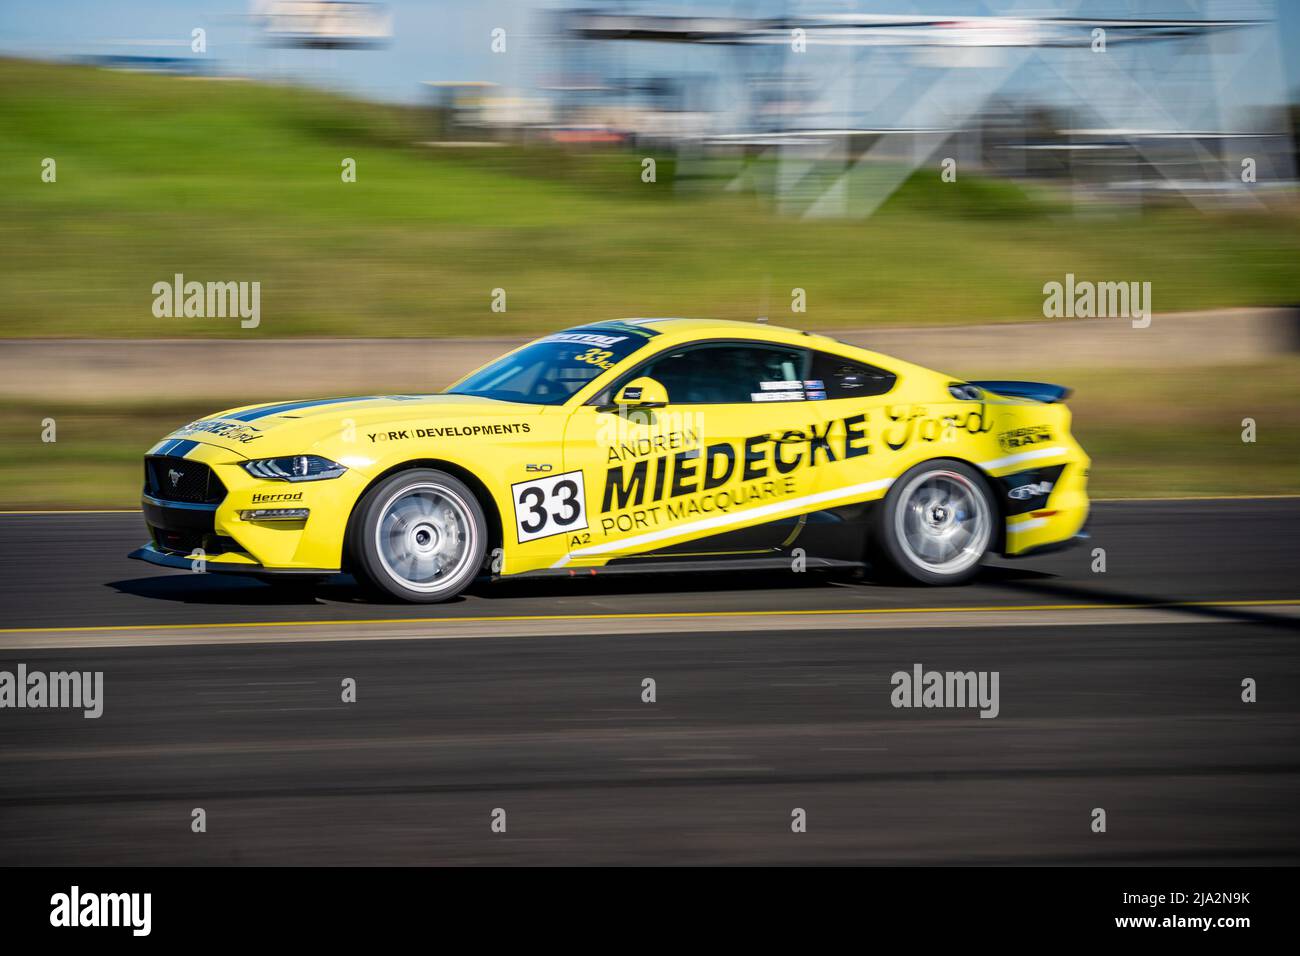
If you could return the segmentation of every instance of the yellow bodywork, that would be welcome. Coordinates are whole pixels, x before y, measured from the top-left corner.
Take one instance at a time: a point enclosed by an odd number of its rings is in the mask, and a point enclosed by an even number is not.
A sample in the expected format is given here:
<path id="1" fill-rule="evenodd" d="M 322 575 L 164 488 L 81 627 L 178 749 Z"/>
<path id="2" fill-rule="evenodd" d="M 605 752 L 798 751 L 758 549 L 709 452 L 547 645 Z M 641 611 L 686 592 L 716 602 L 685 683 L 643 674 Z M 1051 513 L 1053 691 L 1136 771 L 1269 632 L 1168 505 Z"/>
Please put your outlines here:
<path id="1" fill-rule="evenodd" d="M 928 459 L 953 458 L 973 464 L 994 479 L 1032 469 L 1064 466 L 1043 508 L 1005 518 L 1004 553 L 1015 554 L 1072 538 L 1086 521 L 1088 458 L 1071 435 L 1067 407 L 985 393 L 980 400 L 957 400 L 948 388 L 964 380 L 819 336 L 767 325 L 674 319 L 656 321 L 651 342 L 587 384 L 561 405 L 533 405 L 450 394 L 327 400 L 230 409 L 179 429 L 149 452 L 152 456 L 185 446 L 184 460 L 207 464 L 227 489 L 213 516 L 215 534 L 236 544 L 206 559 L 234 570 L 335 570 L 344 566 L 344 542 L 355 505 L 369 487 L 394 470 L 418 465 L 449 470 L 479 494 L 490 523 L 494 522 L 495 572 L 512 575 L 546 568 L 594 568 L 614 559 L 653 555 L 671 546 L 765 523 L 880 498 L 905 470 Z M 810 349 L 893 372 L 897 381 L 887 394 L 826 400 L 699 405 L 669 403 L 658 409 L 601 408 L 588 402 L 661 350 L 706 340 L 757 341 Z M 240 465 L 244 460 L 315 454 L 347 466 L 340 478 L 290 483 L 254 478 Z M 243 520 L 239 512 L 261 507 L 305 507 L 310 516 L 296 521 Z M 559 480 L 579 484 L 581 500 L 542 521 Z M 534 537 L 520 529 L 542 522 L 545 533 Z"/>

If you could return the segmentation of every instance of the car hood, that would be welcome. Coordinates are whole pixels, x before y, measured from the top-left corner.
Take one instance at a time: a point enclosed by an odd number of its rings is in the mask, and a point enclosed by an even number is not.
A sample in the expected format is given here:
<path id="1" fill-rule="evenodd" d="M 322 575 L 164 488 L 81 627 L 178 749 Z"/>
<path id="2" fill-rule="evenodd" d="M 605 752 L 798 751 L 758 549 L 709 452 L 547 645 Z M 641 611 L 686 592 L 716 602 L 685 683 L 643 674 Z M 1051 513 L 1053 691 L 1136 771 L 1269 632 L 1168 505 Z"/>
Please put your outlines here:
<path id="1" fill-rule="evenodd" d="M 530 418 L 542 410 L 540 406 L 458 395 L 394 395 L 278 402 L 229 409 L 187 424 L 167 436 L 167 440 L 188 440 L 229 449 L 249 458 L 302 453 L 350 435 L 363 441 L 379 427 L 384 433 L 410 427 L 429 429 L 431 437 L 454 437 L 467 428 L 488 428 Z"/>

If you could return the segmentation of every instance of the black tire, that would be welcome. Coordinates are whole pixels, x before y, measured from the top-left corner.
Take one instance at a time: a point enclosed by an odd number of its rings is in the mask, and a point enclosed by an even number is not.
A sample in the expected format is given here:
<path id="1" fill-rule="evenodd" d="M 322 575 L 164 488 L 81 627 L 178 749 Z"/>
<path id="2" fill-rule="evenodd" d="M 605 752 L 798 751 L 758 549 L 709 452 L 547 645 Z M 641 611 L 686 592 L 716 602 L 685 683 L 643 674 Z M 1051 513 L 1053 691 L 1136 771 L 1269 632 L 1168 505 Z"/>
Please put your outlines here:
<path id="1" fill-rule="evenodd" d="M 895 481 L 875 511 L 868 549 L 872 564 L 890 578 L 930 585 L 958 585 L 973 579 L 997 538 L 997 523 L 1001 518 L 988 484 L 981 473 L 970 465 L 951 459 L 936 459 L 915 465 Z"/>
<path id="2" fill-rule="evenodd" d="M 472 491 L 456 477 L 433 469 L 421 468 L 398 472 L 373 487 L 359 500 L 351 520 L 347 545 L 351 568 L 358 579 L 382 594 L 415 603 L 437 603 L 454 597 L 473 581 L 483 566 L 489 530 L 482 508 Z"/>

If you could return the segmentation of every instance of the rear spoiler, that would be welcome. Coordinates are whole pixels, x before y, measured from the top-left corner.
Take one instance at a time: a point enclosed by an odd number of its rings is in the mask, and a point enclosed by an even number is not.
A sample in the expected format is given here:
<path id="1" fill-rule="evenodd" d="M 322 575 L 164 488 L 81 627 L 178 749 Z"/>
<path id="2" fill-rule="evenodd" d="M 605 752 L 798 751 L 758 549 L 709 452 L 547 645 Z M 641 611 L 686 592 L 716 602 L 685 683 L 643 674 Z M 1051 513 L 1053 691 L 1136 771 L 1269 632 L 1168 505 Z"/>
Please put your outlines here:
<path id="1" fill-rule="evenodd" d="M 997 380 L 971 381 L 970 384 L 985 390 L 1010 397 L 1023 398 L 1049 404 L 1061 402 L 1071 394 L 1071 388 L 1054 384 L 1020 381 Z"/>

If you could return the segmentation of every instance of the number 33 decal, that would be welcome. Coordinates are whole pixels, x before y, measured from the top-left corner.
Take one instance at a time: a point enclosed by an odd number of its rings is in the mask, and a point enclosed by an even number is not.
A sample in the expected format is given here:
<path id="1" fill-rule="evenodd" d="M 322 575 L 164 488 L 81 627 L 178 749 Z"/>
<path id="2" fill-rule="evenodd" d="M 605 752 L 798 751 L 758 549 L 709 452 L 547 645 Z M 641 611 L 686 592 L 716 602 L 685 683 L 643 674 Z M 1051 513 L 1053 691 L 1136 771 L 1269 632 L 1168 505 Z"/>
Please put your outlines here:
<path id="1" fill-rule="evenodd" d="M 586 529 L 588 525 L 585 507 L 585 491 L 583 473 L 579 470 L 546 478 L 515 483 L 511 486 L 515 512 L 517 539 L 520 543 L 567 532 Z"/>

